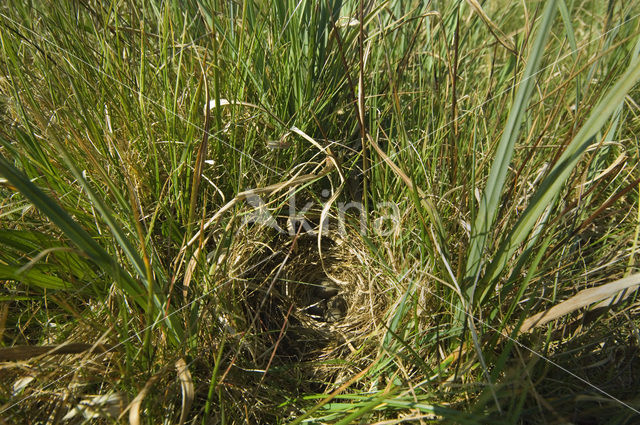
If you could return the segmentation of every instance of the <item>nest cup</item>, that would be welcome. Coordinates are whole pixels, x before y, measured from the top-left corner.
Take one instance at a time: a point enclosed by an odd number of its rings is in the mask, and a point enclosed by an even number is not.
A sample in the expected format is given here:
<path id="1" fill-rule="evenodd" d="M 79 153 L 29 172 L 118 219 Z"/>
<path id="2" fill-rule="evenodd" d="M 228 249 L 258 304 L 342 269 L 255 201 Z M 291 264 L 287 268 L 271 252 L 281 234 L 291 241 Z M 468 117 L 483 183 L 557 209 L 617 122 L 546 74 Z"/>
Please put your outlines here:
<path id="1" fill-rule="evenodd" d="M 238 270 L 237 281 L 241 285 L 245 316 L 244 323 L 255 323 L 254 329 L 245 329 L 251 336 L 253 368 L 265 367 L 271 357 L 273 365 L 296 364 L 305 379 L 325 387 L 342 382 L 365 366 L 358 364 L 368 357 L 364 351 L 376 351 L 379 329 L 388 305 L 382 293 L 385 287 L 382 273 L 370 264 L 369 257 L 359 235 L 341 236 L 334 232 L 328 232 L 322 236 L 319 251 L 317 233 L 312 231 L 293 235 L 258 226 L 247 226 L 237 234 L 234 245 L 235 264 L 264 264 L 248 273 Z M 316 385 L 311 390 L 324 390 Z"/>

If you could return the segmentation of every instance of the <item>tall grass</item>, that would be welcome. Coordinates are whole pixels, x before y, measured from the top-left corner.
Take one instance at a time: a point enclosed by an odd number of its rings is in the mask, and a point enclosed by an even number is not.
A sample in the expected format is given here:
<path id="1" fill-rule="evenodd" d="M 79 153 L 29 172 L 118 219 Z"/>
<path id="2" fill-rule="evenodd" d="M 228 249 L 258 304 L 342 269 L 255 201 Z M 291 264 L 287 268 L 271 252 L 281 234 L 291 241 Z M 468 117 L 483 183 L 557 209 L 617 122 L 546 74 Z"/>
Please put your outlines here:
<path id="1" fill-rule="evenodd" d="M 0 416 L 10 423 L 108 422 L 257 423 L 632 423 L 640 410 L 636 394 L 638 325 L 634 280 L 604 302 L 579 302 L 584 291 L 636 273 L 639 228 L 638 107 L 640 8 L 633 2 L 545 1 L 517 2 L 354 2 L 350 1 L 142 2 L 9 2 L 0 5 L 0 280 L 0 360 L 22 358 L 1 364 Z M 356 201 L 366 205 L 364 232 L 354 209 L 347 215 L 346 236 L 309 242 L 300 234 L 281 234 L 246 220 L 267 210 L 284 230 L 292 193 L 300 209 L 309 201 L 308 221 L 340 217 L 339 206 Z M 304 305 L 319 272 L 342 282 L 351 303 L 345 317 L 334 325 L 309 318 Z M 537 327 L 526 320 L 565 302 L 563 315 Z M 59 353 L 33 357 L 25 346 L 45 346 Z M 384 203 L 393 203 L 399 214 L 391 221 Z M 260 209 L 247 190 L 261 196 Z"/>

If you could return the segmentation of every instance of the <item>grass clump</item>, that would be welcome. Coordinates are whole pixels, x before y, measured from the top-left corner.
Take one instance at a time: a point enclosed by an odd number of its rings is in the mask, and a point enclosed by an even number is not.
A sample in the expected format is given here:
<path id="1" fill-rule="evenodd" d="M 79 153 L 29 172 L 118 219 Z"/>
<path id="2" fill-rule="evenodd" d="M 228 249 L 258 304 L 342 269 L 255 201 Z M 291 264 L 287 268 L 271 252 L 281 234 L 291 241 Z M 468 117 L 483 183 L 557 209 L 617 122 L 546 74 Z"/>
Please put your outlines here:
<path id="1" fill-rule="evenodd" d="M 231 2 L 55 3 L 10 1 L 0 7 L 0 280 L 0 415 L 7 423 L 403 423 L 632 423 L 640 408 L 636 395 L 639 202 L 638 150 L 639 8 L 634 2 L 545 1 L 528 3 L 295 1 Z"/>

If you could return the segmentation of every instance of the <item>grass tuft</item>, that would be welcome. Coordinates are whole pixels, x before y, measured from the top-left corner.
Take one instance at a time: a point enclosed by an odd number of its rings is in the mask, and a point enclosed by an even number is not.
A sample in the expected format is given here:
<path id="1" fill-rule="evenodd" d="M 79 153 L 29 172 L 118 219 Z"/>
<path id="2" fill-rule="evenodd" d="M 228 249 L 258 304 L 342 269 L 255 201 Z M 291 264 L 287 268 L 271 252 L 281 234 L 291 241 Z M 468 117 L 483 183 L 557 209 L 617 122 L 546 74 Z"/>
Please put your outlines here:
<path id="1" fill-rule="evenodd" d="M 640 7 L 637 2 L 549 1 L 364 2 L 291 0 L 228 2 L 23 2 L 7 0 L 0 7 L 0 416 L 3 423 L 294 423 L 631 424 L 638 415 L 638 237 L 640 233 L 639 116 Z"/>

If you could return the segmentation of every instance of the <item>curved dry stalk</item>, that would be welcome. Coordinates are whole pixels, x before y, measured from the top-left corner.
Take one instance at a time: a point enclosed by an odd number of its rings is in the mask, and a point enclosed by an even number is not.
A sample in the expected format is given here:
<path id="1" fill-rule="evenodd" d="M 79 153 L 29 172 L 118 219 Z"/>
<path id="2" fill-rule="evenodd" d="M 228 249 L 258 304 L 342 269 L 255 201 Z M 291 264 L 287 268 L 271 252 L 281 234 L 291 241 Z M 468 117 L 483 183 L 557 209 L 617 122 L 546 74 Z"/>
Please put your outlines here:
<path id="1" fill-rule="evenodd" d="M 140 409 L 142 402 L 148 393 L 155 382 L 160 376 L 160 373 L 154 375 L 148 380 L 143 388 L 137 395 L 134 399 L 120 415 L 119 419 L 123 418 L 127 411 L 129 411 L 129 425 L 140 425 Z"/>
<path id="2" fill-rule="evenodd" d="M 582 290 L 572 297 L 556 305 L 545 311 L 535 314 L 524 321 L 520 331 L 523 332 L 528 332 L 535 328 L 571 313 L 576 310 L 605 300 L 609 303 L 614 303 L 626 297 L 640 286 L 640 274 L 635 274 L 628 277 L 624 278 L 600 286 Z"/>
<path id="3" fill-rule="evenodd" d="M 346 180 L 338 161 L 329 148 L 324 148 L 316 141 L 298 128 L 294 126 L 291 130 L 302 137 L 327 155 L 326 161 L 336 169 L 339 175 L 340 180 L 340 184 L 337 189 L 327 201 L 323 207 L 320 217 L 319 229 L 317 239 L 317 247 L 322 268 L 328 278 L 338 283 L 342 282 L 338 279 L 330 273 L 325 264 L 324 257 L 322 254 L 321 242 L 323 233 L 323 226 L 331 207 L 342 192 L 343 191 Z"/>
<path id="4" fill-rule="evenodd" d="M 475 0 L 465 0 L 470 6 L 478 15 L 481 19 L 486 25 L 491 33 L 493 34 L 497 41 L 512 53 L 518 55 L 517 50 L 512 40 L 500 30 L 500 29 L 490 18 L 486 13 L 480 4 Z"/>
<path id="5" fill-rule="evenodd" d="M 186 363 L 184 359 L 181 358 L 176 361 L 175 365 L 180 382 L 182 397 L 181 414 L 180 416 L 179 425 L 183 425 L 191 408 L 195 393 L 193 380 Z"/>
<path id="6" fill-rule="evenodd" d="M 78 354 L 84 353 L 88 351 L 92 354 L 102 354 L 110 351 L 114 348 L 112 346 L 100 344 L 72 343 L 38 346 L 23 345 L 4 348 L 0 348 L 0 362 L 23 361 L 31 358 L 40 356 Z"/>
<path id="7" fill-rule="evenodd" d="M 255 188 L 244 191 L 240 193 L 216 212 L 187 243 L 181 250 L 181 253 L 196 242 L 202 233 L 210 227 L 227 211 L 239 202 L 246 199 L 251 196 L 262 195 L 272 195 L 285 189 L 312 181 L 323 177 L 331 172 L 334 167 L 333 162 L 327 161 L 325 167 L 318 173 L 311 173 L 295 176 L 286 181 L 259 188 Z"/>

